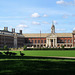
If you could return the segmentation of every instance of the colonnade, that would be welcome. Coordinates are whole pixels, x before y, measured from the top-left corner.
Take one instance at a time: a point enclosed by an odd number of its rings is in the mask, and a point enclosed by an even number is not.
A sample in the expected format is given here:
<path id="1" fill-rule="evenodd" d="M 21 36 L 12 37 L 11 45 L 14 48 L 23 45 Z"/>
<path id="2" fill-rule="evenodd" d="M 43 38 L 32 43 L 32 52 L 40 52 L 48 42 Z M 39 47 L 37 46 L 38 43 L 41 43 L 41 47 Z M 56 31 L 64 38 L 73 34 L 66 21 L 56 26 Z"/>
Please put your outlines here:
<path id="1" fill-rule="evenodd" d="M 57 47 L 57 39 L 55 38 L 54 39 L 50 39 L 50 38 L 49 39 L 46 39 L 47 42 L 47 47 Z M 52 43 L 54 43 L 52 44 Z M 52 46 L 53 45 L 53 46 Z"/>

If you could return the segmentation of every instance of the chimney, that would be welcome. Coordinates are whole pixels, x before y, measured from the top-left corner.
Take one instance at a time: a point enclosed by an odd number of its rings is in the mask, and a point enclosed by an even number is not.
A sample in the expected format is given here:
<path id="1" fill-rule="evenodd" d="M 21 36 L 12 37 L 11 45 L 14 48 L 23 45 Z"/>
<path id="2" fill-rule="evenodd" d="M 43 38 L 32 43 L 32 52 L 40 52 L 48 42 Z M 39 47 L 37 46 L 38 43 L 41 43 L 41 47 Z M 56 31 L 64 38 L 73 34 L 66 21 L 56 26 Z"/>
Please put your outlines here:
<path id="1" fill-rule="evenodd" d="M 15 28 L 12 28 L 12 32 L 15 33 Z"/>
<path id="2" fill-rule="evenodd" d="M 4 29 L 5 31 L 5 26 Z"/>
<path id="3" fill-rule="evenodd" d="M 6 31 L 8 31 L 8 27 L 6 27 Z"/>
<path id="4" fill-rule="evenodd" d="M 20 34 L 22 34 L 22 30 L 20 30 Z"/>
<path id="5" fill-rule="evenodd" d="M 8 27 L 4 27 L 4 30 L 7 31 L 8 31 Z"/>
<path id="6" fill-rule="evenodd" d="M 13 33 L 13 29 L 12 27 L 12 31 Z"/>

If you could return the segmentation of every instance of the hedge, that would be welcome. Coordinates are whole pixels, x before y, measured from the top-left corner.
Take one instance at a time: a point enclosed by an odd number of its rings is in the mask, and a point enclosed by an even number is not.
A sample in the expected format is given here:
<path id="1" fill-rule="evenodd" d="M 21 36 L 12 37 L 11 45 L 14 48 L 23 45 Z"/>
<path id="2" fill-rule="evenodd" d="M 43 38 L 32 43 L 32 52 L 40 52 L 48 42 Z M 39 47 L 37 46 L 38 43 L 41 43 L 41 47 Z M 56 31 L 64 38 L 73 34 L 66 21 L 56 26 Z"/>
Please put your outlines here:
<path id="1" fill-rule="evenodd" d="M 28 48 L 25 50 L 75 50 L 75 48 Z"/>

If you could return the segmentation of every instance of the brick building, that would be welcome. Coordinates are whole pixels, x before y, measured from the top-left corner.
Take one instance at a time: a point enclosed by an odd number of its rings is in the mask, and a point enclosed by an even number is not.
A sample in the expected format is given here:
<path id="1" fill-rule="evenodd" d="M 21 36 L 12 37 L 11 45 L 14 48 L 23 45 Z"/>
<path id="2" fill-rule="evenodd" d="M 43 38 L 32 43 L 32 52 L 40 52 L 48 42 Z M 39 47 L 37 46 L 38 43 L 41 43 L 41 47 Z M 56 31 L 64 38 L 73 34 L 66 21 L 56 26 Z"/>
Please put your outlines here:
<path id="1" fill-rule="evenodd" d="M 41 33 L 37 34 L 23 34 L 25 37 L 25 45 L 27 45 L 29 47 L 37 47 L 35 48 L 40 47 L 52 47 L 50 48 L 57 47 L 61 47 L 63 44 L 65 47 L 66 48 L 70 48 L 75 47 L 75 31 L 74 31 L 71 33 L 55 33 L 55 27 L 52 23 L 51 32 L 52 33 L 43 33 L 39 34 Z"/>
<path id="2" fill-rule="evenodd" d="M 28 34 L 22 34 L 22 30 L 21 29 L 19 33 L 15 33 L 15 29 L 12 29 L 11 33 L 9 30 L 8 32 L 8 27 L 4 27 L 4 30 L 0 30 L 0 47 L 4 47 L 2 46 L 6 45 L 10 48 L 11 48 L 14 47 L 12 48 L 23 47 L 25 45 L 27 45 L 27 47 L 33 47 L 31 48 L 37 47 L 35 48 L 42 47 L 52 47 L 50 48 L 57 47 L 61 47 L 63 44 L 67 49 L 67 47 L 70 48 L 75 47 L 75 31 L 74 31 L 71 33 L 55 33 L 55 27 L 52 23 L 51 32 L 52 33 L 42 33 Z"/>

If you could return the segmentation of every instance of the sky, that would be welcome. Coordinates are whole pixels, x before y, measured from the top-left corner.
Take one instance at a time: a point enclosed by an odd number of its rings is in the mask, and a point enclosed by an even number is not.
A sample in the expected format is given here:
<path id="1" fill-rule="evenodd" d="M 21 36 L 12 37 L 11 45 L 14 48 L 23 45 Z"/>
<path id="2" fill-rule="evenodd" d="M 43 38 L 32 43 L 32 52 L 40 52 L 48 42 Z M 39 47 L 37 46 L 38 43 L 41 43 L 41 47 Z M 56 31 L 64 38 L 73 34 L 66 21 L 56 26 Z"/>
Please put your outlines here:
<path id="1" fill-rule="evenodd" d="M 5 28 L 3 27 L 8 27 L 9 31 L 11 31 L 13 27 L 14 29 L 15 27 L 16 32 L 19 32 L 19 30 L 23 30 L 23 33 L 40 33 L 40 29 L 41 31 L 41 33 L 50 33 L 51 31 L 52 22 L 54 23 L 55 27 L 55 32 L 58 33 L 72 33 L 73 30 L 75 30 L 75 0 L 0 0 L 0 30 L 2 30 Z"/>

